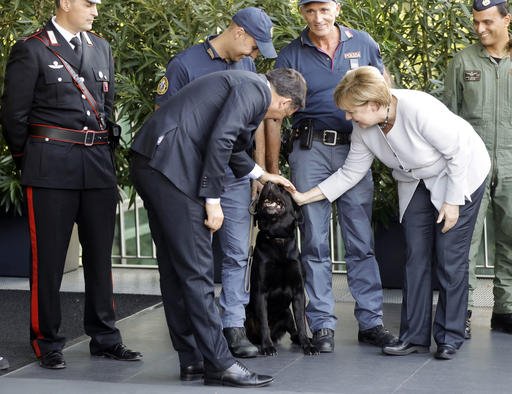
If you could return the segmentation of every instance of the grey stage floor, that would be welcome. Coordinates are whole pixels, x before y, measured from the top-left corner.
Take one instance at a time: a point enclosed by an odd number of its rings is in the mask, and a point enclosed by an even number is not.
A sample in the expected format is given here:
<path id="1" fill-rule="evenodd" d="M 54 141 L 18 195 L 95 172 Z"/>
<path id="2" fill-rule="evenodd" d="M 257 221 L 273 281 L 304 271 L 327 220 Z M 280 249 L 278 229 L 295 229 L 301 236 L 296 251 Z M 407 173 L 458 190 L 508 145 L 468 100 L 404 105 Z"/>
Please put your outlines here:
<path id="1" fill-rule="evenodd" d="M 259 372 L 274 375 L 276 380 L 268 387 L 242 390 L 248 393 L 290 393 L 294 392 L 317 393 L 512 393 L 512 379 L 510 366 L 512 362 L 512 336 L 490 331 L 489 324 L 491 309 L 487 306 L 475 307 L 473 323 L 473 338 L 467 341 L 455 359 L 450 361 L 441 361 L 433 359 L 431 354 L 412 355 L 405 357 L 394 357 L 382 355 L 379 348 L 357 344 L 357 326 L 352 313 L 354 303 L 342 294 L 336 305 L 336 313 L 339 319 L 335 337 L 336 343 L 335 353 L 316 356 L 306 356 L 286 338 L 279 345 L 277 357 L 260 357 L 242 361 L 249 367 Z M 171 346 L 161 306 L 155 306 L 119 322 L 126 344 L 144 353 L 144 362 L 120 362 L 89 356 L 87 338 L 67 348 L 64 353 L 69 368 L 57 371 L 44 370 L 35 363 L 0 377 L 0 393 L 5 394 L 34 392 L 39 394 L 110 393 L 229 393 L 239 389 L 205 386 L 200 382 L 184 383 L 179 381 L 177 356 Z M 396 302 L 396 291 L 385 291 L 385 323 L 393 332 L 398 332 L 400 304 Z M 154 272 L 145 273 L 141 270 L 133 274 L 139 282 L 139 291 L 145 287 L 153 289 L 158 282 Z M 0 288 L 17 287 L 22 281 L 1 279 Z M 129 282 L 128 274 L 115 272 L 116 281 Z M 125 283 L 120 288 L 134 285 Z M 341 287 L 345 286 L 341 277 Z"/>

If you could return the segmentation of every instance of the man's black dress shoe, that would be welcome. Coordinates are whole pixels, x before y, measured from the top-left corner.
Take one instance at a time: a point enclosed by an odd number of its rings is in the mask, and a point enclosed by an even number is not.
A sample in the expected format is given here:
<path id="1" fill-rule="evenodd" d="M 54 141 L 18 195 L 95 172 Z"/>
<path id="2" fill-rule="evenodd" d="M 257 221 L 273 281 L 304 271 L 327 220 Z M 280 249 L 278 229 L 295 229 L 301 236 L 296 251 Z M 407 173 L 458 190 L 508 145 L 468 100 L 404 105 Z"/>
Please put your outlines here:
<path id="1" fill-rule="evenodd" d="M 314 332 L 313 335 L 312 344 L 317 348 L 320 353 L 330 353 L 334 351 L 334 330 L 327 328 L 322 328 Z"/>
<path id="2" fill-rule="evenodd" d="M 397 344 L 390 346 L 385 346 L 382 348 L 382 352 L 388 355 L 393 355 L 402 356 L 407 355 L 413 353 L 425 353 L 429 352 L 429 347 L 425 346 L 412 344 L 408 342 L 399 341 Z"/>
<path id="3" fill-rule="evenodd" d="M 228 348 L 234 357 L 245 358 L 250 358 L 258 356 L 258 348 L 255 346 L 248 340 L 245 329 L 244 327 L 230 327 L 222 329 L 228 345 Z"/>
<path id="4" fill-rule="evenodd" d="M 118 343 L 108 348 L 99 351 L 91 352 L 92 356 L 102 356 L 113 359 L 123 361 L 136 361 L 141 360 L 143 356 L 140 352 L 133 351 L 129 349 L 122 343 Z"/>
<path id="5" fill-rule="evenodd" d="M 508 313 L 502 314 L 493 313 L 492 315 L 491 322 L 491 328 L 494 330 L 501 331 L 507 333 L 512 334 L 512 313 Z"/>
<path id="6" fill-rule="evenodd" d="M 443 344 L 444 345 L 439 345 L 436 352 L 433 356 L 437 359 L 444 360 L 449 360 L 453 358 L 457 352 L 457 349 L 451 345 Z"/>
<path id="7" fill-rule="evenodd" d="M 468 310 L 467 313 L 465 325 L 464 338 L 467 339 L 471 339 L 471 324 L 472 310 Z"/>
<path id="8" fill-rule="evenodd" d="M 399 341 L 399 339 L 388 331 L 383 325 L 379 325 L 372 328 L 358 332 L 358 341 L 364 343 L 372 345 L 381 347 L 386 346 L 391 346 L 396 345 Z"/>
<path id="9" fill-rule="evenodd" d="M 180 379 L 183 381 L 193 381 L 202 379 L 204 376 L 204 364 L 202 361 L 185 367 L 180 367 Z"/>
<path id="10" fill-rule="evenodd" d="M 46 353 L 41 356 L 39 361 L 41 367 L 48 369 L 61 369 L 66 368 L 66 364 L 64 360 L 63 355 L 61 351 L 56 350 L 52 351 Z"/>
<path id="11" fill-rule="evenodd" d="M 260 375 L 247 369 L 244 365 L 237 361 L 232 366 L 222 371 L 217 371 L 215 372 L 206 370 L 204 377 L 204 385 L 217 385 L 237 387 L 261 387 L 273 382 L 273 377 L 265 375 Z"/>

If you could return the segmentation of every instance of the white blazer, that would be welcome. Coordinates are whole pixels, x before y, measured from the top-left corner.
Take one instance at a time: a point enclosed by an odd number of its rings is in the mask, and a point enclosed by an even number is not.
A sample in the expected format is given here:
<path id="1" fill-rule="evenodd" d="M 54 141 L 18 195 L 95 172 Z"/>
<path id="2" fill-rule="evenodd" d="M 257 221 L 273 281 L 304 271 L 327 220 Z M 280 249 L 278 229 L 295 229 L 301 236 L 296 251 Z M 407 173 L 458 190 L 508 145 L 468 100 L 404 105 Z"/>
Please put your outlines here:
<path id="1" fill-rule="evenodd" d="M 386 136 L 377 125 L 364 129 L 354 123 L 350 152 L 342 168 L 318 185 L 323 194 L 332 202 L 359 182 L 367 172 L 375 157 L 391 169 L 393 176 L 398 182 L 399 210 L 401 220 L 420 180 L 423 180 L 430 193 L 433 205 L 439 210 L 444 202 L 456 205 L 464 205 L 466 199 L 470 201 L 470 195 L 484 182 L 490 169 L 490 159 L 484 143 L 468 122 L 454 114 L 442 103 L 429 94 L 419 91 L 400 89 L 392 89 L 392 93 L 398 100 L 396 117 L 394 126 Z"/>

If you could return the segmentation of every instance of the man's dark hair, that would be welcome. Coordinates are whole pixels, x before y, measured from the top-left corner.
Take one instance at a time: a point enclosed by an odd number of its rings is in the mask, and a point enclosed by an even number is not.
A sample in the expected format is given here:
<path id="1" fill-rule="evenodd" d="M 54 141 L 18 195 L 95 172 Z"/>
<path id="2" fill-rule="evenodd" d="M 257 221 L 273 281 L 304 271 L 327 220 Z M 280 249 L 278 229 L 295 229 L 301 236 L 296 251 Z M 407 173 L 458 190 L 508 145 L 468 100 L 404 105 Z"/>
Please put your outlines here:
<path id="1" fill-rule="evenodd" d="M 301 74 L 295 70 L 287 68 L 278 68 L 268 72 L 265 74 L 268 80 L 275 90 L 277 94 L 283 97 L 291 98 L 293 104 L 297 109 L 301 109 L 305 107 L 306 93 L 307 87 L 306 82 Z"/>
<path id="2" fill-rule="evenodd" d="M 501 16 L 504 17 L 508 15 L 510 11 L 509 12 L 509 7 L 507 3 L 508 2 L 504 2 L 496 5 L 498 11 Z"/>

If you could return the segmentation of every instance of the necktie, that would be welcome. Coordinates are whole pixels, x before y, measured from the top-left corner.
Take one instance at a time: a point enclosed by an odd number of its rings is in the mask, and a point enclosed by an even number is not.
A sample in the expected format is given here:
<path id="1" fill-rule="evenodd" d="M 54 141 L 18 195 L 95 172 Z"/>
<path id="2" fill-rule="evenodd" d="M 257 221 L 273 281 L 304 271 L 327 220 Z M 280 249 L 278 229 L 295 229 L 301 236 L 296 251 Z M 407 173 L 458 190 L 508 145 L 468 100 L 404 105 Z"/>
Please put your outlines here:
<path id="1" fill-rule="evenodd" d="M 82 54 L 82 45 L 79 39 L 75 36 L 70 41 L 70 43 L 74 45 L 74 51 L 77 57 L 77 58 L 81 60 Z"/>

